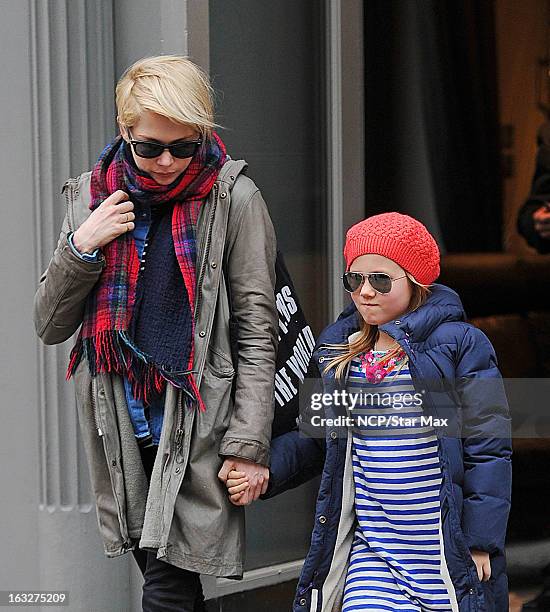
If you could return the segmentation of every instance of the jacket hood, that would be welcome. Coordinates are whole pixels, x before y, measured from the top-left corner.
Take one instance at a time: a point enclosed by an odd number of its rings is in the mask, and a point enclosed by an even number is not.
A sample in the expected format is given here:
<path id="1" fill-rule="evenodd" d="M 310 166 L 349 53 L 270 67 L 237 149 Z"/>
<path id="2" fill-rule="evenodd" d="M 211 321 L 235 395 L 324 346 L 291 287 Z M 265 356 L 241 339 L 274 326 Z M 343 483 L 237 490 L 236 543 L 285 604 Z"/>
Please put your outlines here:
<path id="1" fill-rule="evenodd" d="M 405 336 L 416 342 L 424 340 L 432 334 L 435 329 L 445 322 L 460 321 L 465 321 L 466 317 L 462 303 L 457 293 L 448 287 L 440 284 L 433 284 L 431 288 L 431 292 L 426 302 L 419 308 L 381 326 L 380 329 L 398 340 Z M 360 319 L 354 303 L 353 302 L 344 309 L 335 322 L 327 327 L 320 335 L 318 339 L 318 346 L 325 344 L 339 344 L 347 342 L 349 336 L 359 329 Z"/>
<path id="2" fill-rule="evenodd" d="M 412 337 L 416 341 L 421 341 L 429 337 L 437 327 L 446 322 L 461 321 L 466 321 L 466 315 L 460 298 L 456 292 L 448 287 L 440 284 L 436 284 L 431 287 L 431 292 L 426 303 L 416 310 L 403 316 L 400 324 L 402 329 Z M 381 327 L 385 332 L 387 326 L 391 326 L 395 321 Z"/>

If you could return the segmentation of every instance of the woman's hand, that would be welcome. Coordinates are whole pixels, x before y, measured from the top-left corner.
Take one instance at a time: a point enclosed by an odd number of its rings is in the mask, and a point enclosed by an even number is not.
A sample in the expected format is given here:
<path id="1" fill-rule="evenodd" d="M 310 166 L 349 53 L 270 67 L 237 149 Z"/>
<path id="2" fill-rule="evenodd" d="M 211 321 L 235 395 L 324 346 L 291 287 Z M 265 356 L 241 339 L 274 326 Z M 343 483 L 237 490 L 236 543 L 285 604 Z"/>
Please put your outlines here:
<path id="1" fill-rule="evenodd" d="M 91 253 L 97 248 L 101 248 L 122 234 L 133 230 L 135 226 L 133 222 L 135 218 L 133 211 L 134 206 L 127 193 L 121 190 L 117 190 L 107 198 L 93 211 L 82 225 L 73 233 L 73 242 L 76 249 L 81 253 Z"/>
<path id="2" fill-rule="evenodd" d="M 242 486 L 246 481 L 246 486 L 239 490 L 233 493 L 237 496 L 233 499 L 233 494 L 229 492 L 231 501 L 235 505 L 243 506 L 248 505 L 259 498 L 260 495 L 266 492 L 269 479 L 269 469 L 266 467 L 248 460 L 236 457 L 228 457 L 225 460 L 218 474 L 218 478 L 224 482 L 229 489 L 228 480 L 240 480 L 237 484 L 231 482 L 231 488 Z M 237 478 L 230 478 L 229 476 L 232 471 L 240 474 Z M 247 479 L 243 482 L 241 479 Z"/>
<path id="3" fill-rule="evenodd" d="M 488 581 L 491 576 L 491 566 L 490 561 L 489 554 L 485 552 L 473 549 L 469 552 L 471 552 L 472 558 L 476 566 L 478 577 L 480 581 Z"/>

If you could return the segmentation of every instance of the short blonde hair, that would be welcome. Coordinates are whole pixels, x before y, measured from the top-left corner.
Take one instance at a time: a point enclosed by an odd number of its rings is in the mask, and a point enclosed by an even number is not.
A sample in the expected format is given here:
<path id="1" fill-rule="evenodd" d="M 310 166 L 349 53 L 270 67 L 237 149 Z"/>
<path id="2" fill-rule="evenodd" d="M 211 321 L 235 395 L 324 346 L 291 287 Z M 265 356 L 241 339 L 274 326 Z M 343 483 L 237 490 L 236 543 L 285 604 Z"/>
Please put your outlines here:
<path id="1" fill-rule="evenodd" d="M 140 59 L 127 69 L 118 82 L 116 89 L 116 102 L 119 126 L 127 128 L 132 127 L 144 111 L 151 111 L 179 123 L 195 127 L 202 137 L 209 137 L 214 127 L 213 92 L 208 77 L 201 68 L 185 57 L 173 55 L 164 55 Z"/>

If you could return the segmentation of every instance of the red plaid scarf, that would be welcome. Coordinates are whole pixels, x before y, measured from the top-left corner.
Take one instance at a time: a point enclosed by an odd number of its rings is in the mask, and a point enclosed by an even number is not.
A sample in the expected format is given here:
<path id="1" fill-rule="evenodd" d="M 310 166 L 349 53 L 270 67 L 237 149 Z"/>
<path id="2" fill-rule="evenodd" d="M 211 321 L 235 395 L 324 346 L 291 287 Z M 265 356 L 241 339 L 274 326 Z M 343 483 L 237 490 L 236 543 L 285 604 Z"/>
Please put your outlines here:
<path id="1" fill-rule="evenodd" d="M 196 246 L 195 233 L 201 205 L 210 193 L 226 157 L 224 143 L 214 133 L 209 142 L 198 150 L 189 166 L 176 182 L 168 186 L 160 186 L 150 177 L 137 169 L 123 140 L 119 137 L 104 149 L 92 172 L 90 209 L 94 210 L 111 194 L 120 189 L 127 192 L 137 208 L 139 202 L 149 205 L 173 206 L 171 223 L 173 247 L 186 292 L 177 308 L 185 307 L 184 320 L 190 324 L 179 339 L 182 345 L 170 347 L 170 354 L 179 356 L 177 361 L 152 357 L 138 347 L 130 335 L 138 280 L 139 260 L 132 232 L 124 233 L 102 248 L 106 265 L 99 280 L 87 298 L 81 331 L 70 356 L 67 379 L 74 373 L 83 356 L 86 360 L 91 374 L 114 373 L 127 377 L 131 384 L 134 396 L 147 402 L 152 395 L 163 392 L 167 380 L 184 391 L 204 408 L 192 371 L 194 356 L 194 315 L 196 280 Z"/>

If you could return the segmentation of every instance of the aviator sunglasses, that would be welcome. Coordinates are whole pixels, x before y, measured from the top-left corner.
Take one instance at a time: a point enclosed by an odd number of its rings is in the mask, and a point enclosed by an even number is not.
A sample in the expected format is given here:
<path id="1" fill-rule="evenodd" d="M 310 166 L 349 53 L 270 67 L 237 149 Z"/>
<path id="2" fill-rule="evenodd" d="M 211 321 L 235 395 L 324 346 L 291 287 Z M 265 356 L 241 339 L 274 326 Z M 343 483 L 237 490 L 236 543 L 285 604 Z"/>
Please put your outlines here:
<path id="1" fill-rule="evenodd" d="M 151 159 L 159 156 L 167 149 L 174 158 L 182 159 L 192 157 L 195 153 L 198 147 L 202 144 L 202 140 L 187 140 L 171 144 L 163 144 L 154 142 L 134 140 L 129 130 L 128 131 L 130 138 L 129 143 L 132 147 L 136 155 L 143 158 Z"/>
<path id="2" fill-rule="evenodd" d="M 373 290 L 381 294 L 386 294 L 391 291 L 393 282 L 406 277 L 406 275 L 400 277 L 394 278 L 385 273 L 377 272 L 365 274 L 358 272 L 353 272 L 349 271 L 344 273 L 342 278 L 344 288 L 348 293 L 353 293 L 362 287 L 366 278 Z"/>

